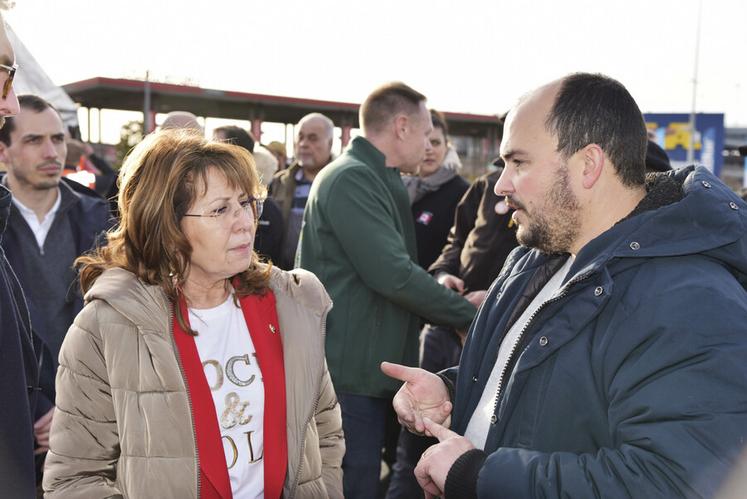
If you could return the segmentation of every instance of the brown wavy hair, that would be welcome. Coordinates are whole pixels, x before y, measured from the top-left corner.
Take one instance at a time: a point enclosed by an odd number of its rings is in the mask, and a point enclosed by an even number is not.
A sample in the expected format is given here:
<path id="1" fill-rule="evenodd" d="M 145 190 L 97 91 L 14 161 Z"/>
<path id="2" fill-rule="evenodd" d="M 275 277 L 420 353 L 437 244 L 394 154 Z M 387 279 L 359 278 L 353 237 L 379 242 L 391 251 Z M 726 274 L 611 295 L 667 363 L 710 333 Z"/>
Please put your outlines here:
<path id="1" fill-rule="evenodd" d="M 83 293 L 87 292 L 104 270 L 118 267 L 130 271 L 146 284 L 159 286 L 174 305 L 177 301 L 189 270 L 192 249 L 180 226 L 180 222 L 198 195 L 199 184 L 206 190 L 208 168 L 215 168 L 224 174 L 229 186 L 257 197 L 264 196 L 264 189 L 259 180 L 251 154 L 240 147 L 225 143 L 210 141 L 196 134 L 175 130 L 169 130 L 150 134 L 128 154 L 120 171 L 118 205 L 120 216 L 120 224 L 107 234 L 107 244 L 77 259 L 75 263 L 80 270 L 80 280 Z M 271 264 L 260 263 L 257 254 L 253 253 L 252 263 L 249 268 L 230 279 L 238 297 L 264 293 L 268 287 Z M 175 312 L 181 328 L 193 334 L 179 308 L 175 306 Z"/>

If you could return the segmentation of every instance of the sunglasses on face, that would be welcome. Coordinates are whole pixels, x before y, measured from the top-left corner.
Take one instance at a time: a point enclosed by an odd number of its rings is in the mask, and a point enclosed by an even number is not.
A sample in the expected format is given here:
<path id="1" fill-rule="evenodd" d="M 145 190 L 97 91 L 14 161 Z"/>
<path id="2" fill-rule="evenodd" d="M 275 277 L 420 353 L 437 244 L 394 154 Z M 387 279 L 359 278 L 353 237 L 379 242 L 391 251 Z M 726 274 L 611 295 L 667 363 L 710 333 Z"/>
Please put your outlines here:
<path id="1" fill-rule="evenodd" d="M 6 99 L 12 87 L 15 75 L 18 68 L 17 63 L 10 66 L 4 64 L 0 64 L 0 70 L 6 71 L 8 73 L 8 77 L 3 84 L 2 89 L 2 99 Z"/>

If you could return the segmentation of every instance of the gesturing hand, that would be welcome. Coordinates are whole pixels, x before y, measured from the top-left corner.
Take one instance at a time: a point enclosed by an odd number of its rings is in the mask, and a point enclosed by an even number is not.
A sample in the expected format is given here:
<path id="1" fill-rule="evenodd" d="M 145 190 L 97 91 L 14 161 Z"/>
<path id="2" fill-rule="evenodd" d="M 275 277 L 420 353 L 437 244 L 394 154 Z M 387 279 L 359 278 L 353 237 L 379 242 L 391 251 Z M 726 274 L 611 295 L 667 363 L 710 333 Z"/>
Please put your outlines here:
<path id="1" fill-rule="evenodd" d="M 474 447 L 468 439 L 424 417 L 426 431 L 439 439 L 439 443 L 428 448 L 423 454 L 414 471 L 416 479 L 425 492 L 425 498 L 429 499 L 443 496 L 447 475 L 454 463 L 460 456 Z"/>
<path id="2" fill-rule="evenodd" d="M 383 362 L 381 366 L 382 372 L 386 375 L 404 382 L 404 384 L 396 394 L 393 401 L 393 407 L 398 416 L 399 422 L 413 433 L 429 435 L 423 422 L 423 417 L 427 417 L 440 424 L 449 425 L 452 406 L 447 389 L 443 381 L 436 375 L 425 370 L 387 362 Z"/>

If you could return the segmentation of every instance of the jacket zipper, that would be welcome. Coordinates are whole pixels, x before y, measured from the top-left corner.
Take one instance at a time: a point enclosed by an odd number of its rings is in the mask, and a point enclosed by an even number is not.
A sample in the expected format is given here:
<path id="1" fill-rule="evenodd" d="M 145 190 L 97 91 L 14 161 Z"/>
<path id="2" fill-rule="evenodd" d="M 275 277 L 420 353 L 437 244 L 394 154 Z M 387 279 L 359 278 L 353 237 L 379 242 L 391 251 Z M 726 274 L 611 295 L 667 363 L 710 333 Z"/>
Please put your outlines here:
<path id="1" fill-rule="evenodd" d="M 303 427 L 303 431 L 301 440 L 299 460 L 298 461 L 298 466 L 290 492 L 289 499 L 293 498 L 299 484 L 303 458 L 305 450 L 306 438 L 306 434 L 308 426 L 315 414 L 318 408 L 319 398 L 321 392 L 321 388 L 323 373 L 322 373 L 317 386 L 313 407 L 309 415 L 306 419 Z M 321 325 L 322 333 L 322 345 L 325 345 L 326 329 L 326 319 L 330 308 L 328 307 L 323 316 Z"/>
<path id="2" fill-rule="evenodd" d="M 503 394 L 502 391 L 504 378 L 509 368 L 512 364 L 513 358 L 515 353 L 522 341 L 525 333 L 535 318 L 546 306 L 559 300 L 566 296 L 571 286 L 588 278 L 594 272 L 588 272 L 580 276 L 569 281 L 562 289 L 561 293 L 555 297 L 545 301 L 534 311 L 521 331 L 509 354 L 507 361 L 502 370 L 498 380 L 498 385 L 494 402 L 493 413 L 491 419 L 491 423 L 496 424 L 498 421 L 498 409 L 499 403 Z"/>
<path id="3" fill-rule="evenodd" d="M 197 493 L 196 497 L 199 498 L 200 496 L 201 485 L 200 480 L 200 468 L 199 453 L 197 445 L 197 440 L 195 423 L 194 418 L 194 412 L 189 385 L 182 363 L 179 351 L 175 343 L 173 323 L 174 319 L 173 308 L 179 305 L 178 304 L 173 304 L 170 308 L 169 317 L 169 330 L 171 334 L 171 339 L 172 347 L 174 350 L 185 387 L 187 395 L 190 412 L 191 424 L 195 448 L 195 462 L 196 466 L 195 471 L 196 475 Z"/>

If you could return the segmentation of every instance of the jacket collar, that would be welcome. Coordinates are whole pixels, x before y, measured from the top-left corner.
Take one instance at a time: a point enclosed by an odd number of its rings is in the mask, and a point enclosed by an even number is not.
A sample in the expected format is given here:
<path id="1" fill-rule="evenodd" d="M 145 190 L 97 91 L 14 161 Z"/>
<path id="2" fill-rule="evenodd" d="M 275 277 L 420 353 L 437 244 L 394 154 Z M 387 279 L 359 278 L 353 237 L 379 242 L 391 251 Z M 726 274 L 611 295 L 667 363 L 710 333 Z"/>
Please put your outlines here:
<path id="1" fill-rule="evenodd" d="M 386 156 L 372 144 L 372 143 L 362 136 L 358 136 L 352 140 L 349 152 L 361 158 L 365 163 L 373 166 L 376 168 L 386 168 Z"/>

